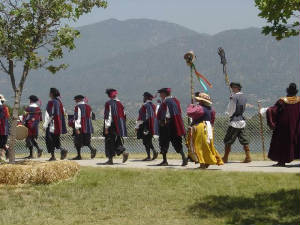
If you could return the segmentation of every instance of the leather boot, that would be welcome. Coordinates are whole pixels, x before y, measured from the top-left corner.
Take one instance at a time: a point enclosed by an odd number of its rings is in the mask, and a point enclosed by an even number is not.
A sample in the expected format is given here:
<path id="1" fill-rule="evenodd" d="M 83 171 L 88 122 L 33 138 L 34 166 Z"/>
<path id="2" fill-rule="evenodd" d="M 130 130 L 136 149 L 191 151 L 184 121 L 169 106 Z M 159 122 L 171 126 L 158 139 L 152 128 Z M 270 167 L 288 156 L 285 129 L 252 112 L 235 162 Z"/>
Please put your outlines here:
<path id="1" fill-rule="evenodd" d="M 154 149 L 152 149 L 153 153 L 152 161 L 153 160 L 155 160 L 158 156 L 158 152 Z"/>
<path id="2" fill-rule="evenodd" d="M 51 151 L 51 156 L 49 160 L 50 161 L 56 161 L 54 150 L 52 153 Z"/>
<path id="3" fill-rule="evenodd" d="M 96 156 L 97 150 L 91 146 L 89 147 L 91 151 L 91 159 L 94 159 Z"/>
<path id="4" fill-rule="evenodd" d="M 110 157 L 107 162 L 104 163 L 104 165 L 113 165 L 113 159 L 114 158 Z"/>
<path id="5" fill-rule="evenodd" d="M 250 156 L 250 152 L 249 145 L 244 145 L 244 149 L 246 157 L 245 158 L 243 162 L 244 163 L 250 163 L 252 161 Z"/>
<path id="6" fill-rule="evenodd" d="M 59 159 L 63 160 L 66 159 L 68 151 L 66 149 L 62 148 L 60 148 L 61 152 L 61 158 Z"/>
<path id="7" fill-rule="evenodd" d="M 129 154 L 130 153 L 124 152 L 123 151 L 122 157 L 123 155 L 122 163 L 124 163 L 128 160 Z"/>
<path id="8" fill-rule="evenodd" d="M 167 158 L 166 153 L 161 154 L 163 155 L 163 161 L 156 166 L 168 166 Z"/>
<path id="9" fill-rule="evenodd" d="M 225 145 L 225 152 L 223 157 L 222 158 L 222 159 L 224 163 L 228 163 L 228 157 L 231 150 L 231 145 Z"/>
<path id="10" fill-rule="evenodd" d="M 30 148 L 29 150 L 30 152 L 29 156 L 25 157 L 25 159 L 33 159 L 34 158 L 33 155 L 33 148 Z"/>
<path id="11" fill-rule="evenodd" d="M 182 157 L 182 165 L 180 166 L 186 166 L 188 164 L 188 160 L 185 155 L 182 149 L 180 152 L 180 154 Z"/>
<path id="12" fill-rule="evenodd" d="M 143 161 L 150 161 L 151 160 L 150 153 L 150 148 L 151 147 L 147 146 L 144 148 L 146 149 L 147 157 L 142 160 Z"/>

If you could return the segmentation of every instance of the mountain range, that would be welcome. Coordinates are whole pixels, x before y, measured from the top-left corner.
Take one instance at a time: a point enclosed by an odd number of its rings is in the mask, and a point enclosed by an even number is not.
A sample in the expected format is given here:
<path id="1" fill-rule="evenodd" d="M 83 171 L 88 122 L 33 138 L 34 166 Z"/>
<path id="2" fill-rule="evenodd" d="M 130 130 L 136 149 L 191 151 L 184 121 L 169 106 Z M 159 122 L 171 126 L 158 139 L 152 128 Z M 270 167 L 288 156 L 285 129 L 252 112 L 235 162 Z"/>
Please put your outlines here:
<path id="1" fill-rule="evenodd" d="M 119 90 L 119 97 L 124 103 L 128 111 L 136 111 L 141 102 L 143 92 L 148 91 L 154 93 L 162 87 L 171 87 L 174 95 L 181 101 L 184 109 L 190 100 L 190 74 L 189 69 L 182 56 L 188 51 L 193 50 L 197 57 L 195 64 L 198 71 L 207 77 L 214 87 L 208 90 L 214 102 L 214 106 L 218 112 L 224 112 L 229 96 L 229 92 L 225 84 L 219 57 L 217 53 L 218 47 L 222 46 L 226 52 L 229 80 L 241 83 L 249 101 L 249 110 L 256 110 L 257 100 L 264 100 L 263 104 L 267 106 L 273 104 L 276 99 L 285 94 L 285 89 L 291 81 L 299 84 L 299 36 L 280 41 L 276 41 L 273 37 L 263 35 L 260 28 L 251 28 L 239 30 L 229 30 L 212 35 L 202 34 L 176 24 L 160 21 L 145 19 L 133 19 L 122 21 L 111 19 L 79 28 L 81 36 L 76 42 L 76 49 L 71 52 L 66 52 L 62 63 L 70 64 L 67 69 L 54 75 L 44 70 L 32 71 L 25 86 L 22 103 L 26 103 L 26 97 L 33 93 L 41 97 L 44 104 L 47 100 L 48 89 L 53 86 L 60 89 L 66 108 L 71 111 L 73 104 L 73 95 L 82 94 L 87 96 L 91 105 L 98 111 L 103 109 L 103 105 L 107 98 L 105 88 L 114 88 Z M 0 79 L 0 91 L 10 98 L 12 94 L 8 77 L 4 74 Z M 203 91 L 198 81 L 194 79 L 195 90 Z"/>

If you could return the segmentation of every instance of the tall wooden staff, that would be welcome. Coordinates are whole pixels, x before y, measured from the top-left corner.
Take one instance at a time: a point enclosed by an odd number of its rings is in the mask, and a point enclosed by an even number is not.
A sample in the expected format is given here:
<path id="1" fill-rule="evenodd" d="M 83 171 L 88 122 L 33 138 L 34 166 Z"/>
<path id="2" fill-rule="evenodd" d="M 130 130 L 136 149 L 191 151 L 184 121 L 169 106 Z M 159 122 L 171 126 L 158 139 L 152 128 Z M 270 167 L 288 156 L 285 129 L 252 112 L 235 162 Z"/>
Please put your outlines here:
<path id="1" fill-rule="evenodd" d="M 193 74 L 194 66 L 193 62 L 195 61 L 195 55 L 193 51 L 190 51 L 184 55 L 184 58 L 187 64 L 190 68 L 190 90 L 191 104 L 195 103 L 194 102 L 194 89 Z M 188 118 L 188 127 L 187 134 L 185 137 L 185 142 L 188 149 L 188 156 L 189 160 L 196 163 L 198 160 L 196 155 L 193 149 L 192 144 L 192 130 L 190 126 L 191 124 L 191 118 Z"/>
<path id="2" fill-rule="evenodd" d="M 230 84 L 228 75 L 227 70 L 227 62 L 224 49 L 221 47 L 219 47 L 218 50 L 218 56 L 219 54 L 221 61 L 222 66 L 223 64 L 223 73 L 225 77 L 225 84 L 228 86 L 230 94 L 231 94 Z"/>
<path id="3" fill-rule="evenodd" d="M 184 60 L 185 59 L 187 64 L 190 68 L 190 90 L 191 104 L 195 103 L 194 102 L 194 90 L 193 73 L 193 63 L 195 60 L 195 55 L 193 51 L 191 51 L 187 52 L 184 56 Z M 188 123 L 189 126 L 191 122 L 189 118 Z"/>
<path id="4" fill-rule="evenodd" d="M 260 114 L 261 108 L 261 103 L 262 101 L 260 100 L 256 103 L 258 103 L 258 111 L 260 122 L 260 132 L 262 144 L 263 156 L 264 161 L 266 159 L 265 152 L 264 134 L 263 118 L 262 117 L 261 112 Z"/>

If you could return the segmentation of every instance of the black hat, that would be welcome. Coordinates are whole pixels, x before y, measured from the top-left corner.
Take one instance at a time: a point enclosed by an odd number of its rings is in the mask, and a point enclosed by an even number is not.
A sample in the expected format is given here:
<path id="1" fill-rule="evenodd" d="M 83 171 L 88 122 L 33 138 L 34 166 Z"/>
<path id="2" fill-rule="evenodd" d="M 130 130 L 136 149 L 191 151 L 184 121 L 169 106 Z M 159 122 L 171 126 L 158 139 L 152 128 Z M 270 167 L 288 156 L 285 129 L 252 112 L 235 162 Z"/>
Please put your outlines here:
<path id="1" fill-rule="evenodd" d="M 29 97 L 30 101 L 35 103 L 36 102 L 39 100 L 37 96 L 33 95 L 30 95 Z"/>
<path id="2" fill-rule="evenodd" d="M 288 88 L 286 89 L 288 97 L 289 96 L 295 96 L 298 92 L 297 85 L 294 83 L 290 83 Z"/>
<path id="3" fill-rule="evenodd" d="M 236 87 L 240 89 L 242 89 L 242 87 L 240 83 L 231 82 L 230 85 L 231 88 Z"/>
<path id="4" fill-rule="evenodd" d="M 158 93 L 164 93 L 169 95 L 170 93 L 171 95 L 171 88 L 162 88 L 158 90 Z"/>
<path id="5" fill-rule="evenodd" d="M 115 89 L 109 88 L 111 89 L 106 89 L 105 93 L 108 95 L 112 94 L 110 93 L 117 91 Z"/>
<path id="6" fill-rule="evenodd" d="M 60 93 L 58 89 L 52 87 L 51 89 L 50 87 L 50 92 L 55 98 L 60 96 Z"/>
<path id="7" fill-rule="evenodd" d="M 76 95 L 74 98 L 74 100 L 83 100 L 85 97 L 82 95 Z"/>
<path id="8" fill-rule="evenodd" d="M 153 99 L 154 98 L 153 95 L 148 92 L 144 92 L 143 96 L 148 99 Z"/>

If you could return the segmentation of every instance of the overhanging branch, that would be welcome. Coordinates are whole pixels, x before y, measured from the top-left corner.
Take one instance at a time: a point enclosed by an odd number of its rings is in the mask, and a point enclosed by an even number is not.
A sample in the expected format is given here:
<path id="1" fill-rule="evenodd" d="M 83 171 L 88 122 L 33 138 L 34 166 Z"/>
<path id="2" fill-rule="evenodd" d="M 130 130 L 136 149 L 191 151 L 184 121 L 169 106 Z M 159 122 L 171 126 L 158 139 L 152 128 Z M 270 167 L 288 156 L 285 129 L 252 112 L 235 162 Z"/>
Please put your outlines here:
<path id="1" fill-rule="evenodd" d="M 0 62 L 1 67 L 4 71 L 5 72 L 9 75 L 9 73 L 8 69 L 7 69 L 1 59 Z"/>

